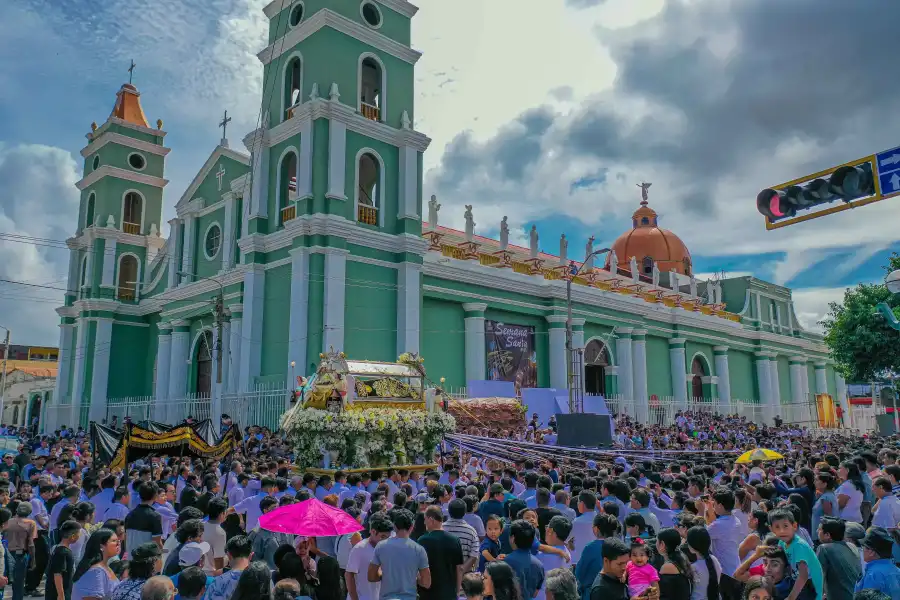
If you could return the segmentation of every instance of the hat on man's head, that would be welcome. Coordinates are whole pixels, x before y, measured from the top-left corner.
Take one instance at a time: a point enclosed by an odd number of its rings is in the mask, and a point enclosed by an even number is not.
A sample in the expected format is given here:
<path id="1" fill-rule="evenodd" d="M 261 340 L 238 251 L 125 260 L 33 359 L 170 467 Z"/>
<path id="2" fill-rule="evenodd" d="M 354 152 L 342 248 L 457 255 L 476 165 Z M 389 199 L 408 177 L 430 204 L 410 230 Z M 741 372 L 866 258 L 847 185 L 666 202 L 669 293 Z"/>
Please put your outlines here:
<path id="1" fill-rule="evenodd" d="M 849 539 L 855 542 L 858 542 L 866 536 L 865 528 L 859 523 L 848 521 L 845 526 L 845 538 Z"/>
<path id="2" fill-rule="evenodd" d="M 426 503 L 430 501 L 431 499 L 427 492 L 420 492 L 420 493 L 416 495 L 414 499 L 418 503 Z"/>
<path id="3" fill-rule="evenodd" d="M 862 546 L 873 551 L 882 558 L 887 558 L 892 555 L 893 539 L 889 532 L 884 528 L 880 527 L 871 527 L 862 541 Z"/>
<path id="4" fill-rule="evenodd" d="M 209 552 L 211 547 L 209 543 L 205 542 L 188 542 L 182 547 L 178 558 L 180 566 L 193 566 L 198 564 L 203 556 Z"/>

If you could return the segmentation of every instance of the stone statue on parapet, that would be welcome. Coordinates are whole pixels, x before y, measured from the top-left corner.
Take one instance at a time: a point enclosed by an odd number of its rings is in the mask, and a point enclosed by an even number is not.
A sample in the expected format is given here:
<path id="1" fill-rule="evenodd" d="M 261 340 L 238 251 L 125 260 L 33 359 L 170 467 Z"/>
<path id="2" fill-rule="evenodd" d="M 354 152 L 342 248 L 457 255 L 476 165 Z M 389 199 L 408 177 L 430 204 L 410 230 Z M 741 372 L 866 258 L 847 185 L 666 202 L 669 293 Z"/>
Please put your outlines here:
<path id="1" fill-rule="evenodd" d="M 436 195 L 432 195 L 430 200 L 428 204 L 429 209 L 428 218 L 428 222 L 432 229 L 437 229 L 438 223 L 438 213 L 442 205 L 437 202 Z"/>
<path id="2" fill-rule="evenodd" d="M 472 211 L 472 205 L 465 205 L 466 210 L 464 214 L 465 220 L 465 234 L 467 243 L 473 241 L 475 224 Z"/>
<path id="3" fill-rule="evenodd" d="M 508 247 L 509 234 L 509 230 L 507 221 L 508 217 L 503 215 L 500 226 L 500 251 L 506 251 Z"/>
<path id="4" fill-rule="evenodd" d="M 536 225 L 532 225 L 530 233 L 530 254 L 532 259 L 537 259 L 539 254 L 539 237 L 538 233 L 536 229 Z"/>
<path id="5" fill-rule="evenodd" d="M 560 237 L 559 260 L 560 265 L 566 265 L 568 261 L 567 260 L 567 253 L 568 241 L 564 233 Z"/>

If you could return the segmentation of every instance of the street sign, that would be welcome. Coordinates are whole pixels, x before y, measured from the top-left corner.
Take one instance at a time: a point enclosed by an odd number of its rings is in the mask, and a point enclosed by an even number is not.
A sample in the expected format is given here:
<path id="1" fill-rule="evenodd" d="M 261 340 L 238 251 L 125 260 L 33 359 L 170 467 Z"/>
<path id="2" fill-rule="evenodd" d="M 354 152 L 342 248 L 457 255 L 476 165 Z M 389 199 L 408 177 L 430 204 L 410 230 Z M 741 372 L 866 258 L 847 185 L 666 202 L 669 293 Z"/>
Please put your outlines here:
<path id="1" fill-rule="evenodd" d="M 878 173 L 878 178 L 880 185 L 880 189 L 882 196 L 888 196 L 900 193 L 900 147 L 892 149 L 876 154 L 876 166 Z"/>

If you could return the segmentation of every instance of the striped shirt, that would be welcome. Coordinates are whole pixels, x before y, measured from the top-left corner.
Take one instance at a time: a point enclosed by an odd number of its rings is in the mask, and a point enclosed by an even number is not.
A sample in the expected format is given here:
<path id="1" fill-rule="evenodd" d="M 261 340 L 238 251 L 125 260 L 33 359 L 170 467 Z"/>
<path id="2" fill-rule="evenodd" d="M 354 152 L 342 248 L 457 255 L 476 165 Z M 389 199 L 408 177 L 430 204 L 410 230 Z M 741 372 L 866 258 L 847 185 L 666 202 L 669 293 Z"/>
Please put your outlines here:
<path id="1" fill-rule="evenodd" d="M 478 535 L 473 527 L 461 519 L 456 519 L 448 518 L 443 525 L 444 531 L 453 535 L 460 541 L 464 560 L 472 558 L 477 558 L 479 554 L 480 541 Z"/>

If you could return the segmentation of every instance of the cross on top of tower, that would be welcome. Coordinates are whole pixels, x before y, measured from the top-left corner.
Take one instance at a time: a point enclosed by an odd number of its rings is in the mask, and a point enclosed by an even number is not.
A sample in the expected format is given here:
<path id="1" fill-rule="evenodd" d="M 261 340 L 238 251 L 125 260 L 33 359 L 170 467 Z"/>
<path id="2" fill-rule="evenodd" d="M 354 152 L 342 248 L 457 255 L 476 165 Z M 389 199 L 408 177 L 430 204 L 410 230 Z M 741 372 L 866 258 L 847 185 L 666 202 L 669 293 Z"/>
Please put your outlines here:
<path id="1" fill-rule="evenodd" d="M 129 75 L 129 84 L 132 84 L 133 74 L 133 72 L 136 66 L 135 61 L 134 63 L 133 58 L 130 62 L 130 65 L 128 69 Z"/>

